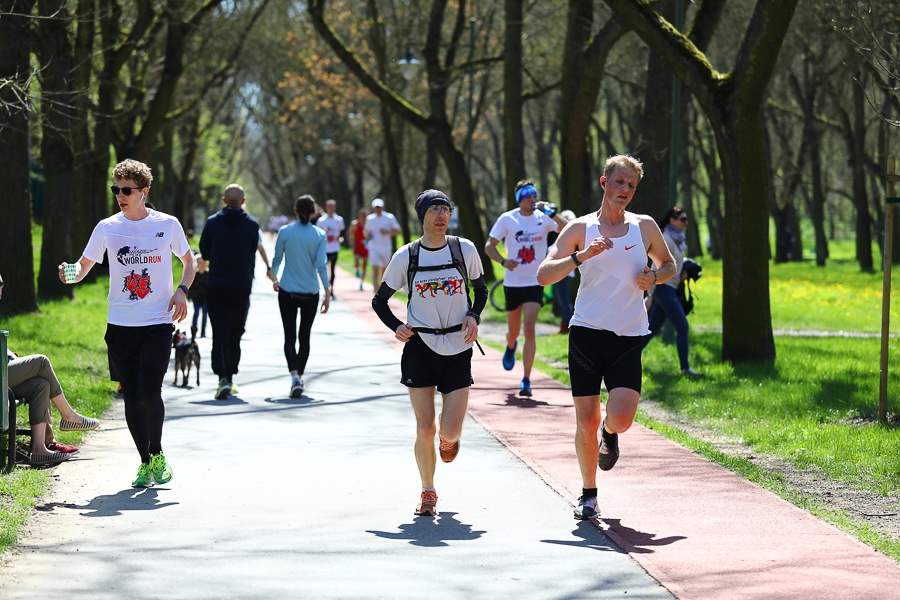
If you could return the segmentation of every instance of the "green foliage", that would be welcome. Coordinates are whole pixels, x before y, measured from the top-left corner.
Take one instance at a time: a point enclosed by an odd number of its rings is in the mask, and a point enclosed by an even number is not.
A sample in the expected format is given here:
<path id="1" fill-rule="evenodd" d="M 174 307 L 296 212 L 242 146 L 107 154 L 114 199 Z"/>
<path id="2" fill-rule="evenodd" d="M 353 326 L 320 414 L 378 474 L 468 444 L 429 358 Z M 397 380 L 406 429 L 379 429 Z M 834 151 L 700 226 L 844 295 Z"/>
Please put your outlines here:
<path id="1" fill-rule="evenodd" d="M 826 267 L 817 267 L 811 262 L 770 264 L 770 298 L 774 329 L 879 332 L 881 325 L 882 273 L 862 273 L 853 260 L 831 260 Z M 701 328 L 721 327 L 722 287 L 722 262 L 700 258 L 704 275 L 691 285 L 695 298 L 695 311 L 690 317 L 691 327 Z M 891 321 L 895 332 L 900 325 L 900 302 L 892 302 Z M 900 282 L 892 278 L 892 296 L 900 294 Z"/>

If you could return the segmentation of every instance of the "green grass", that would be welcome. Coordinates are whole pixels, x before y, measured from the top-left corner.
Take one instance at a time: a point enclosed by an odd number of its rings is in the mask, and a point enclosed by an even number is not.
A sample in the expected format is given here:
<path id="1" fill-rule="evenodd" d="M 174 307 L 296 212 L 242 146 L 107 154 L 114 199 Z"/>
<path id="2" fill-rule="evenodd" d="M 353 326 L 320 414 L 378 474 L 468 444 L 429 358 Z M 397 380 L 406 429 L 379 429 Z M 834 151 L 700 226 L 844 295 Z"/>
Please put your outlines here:
<path id="1" fill-rule="evenodd" d="M 687 421 L 743 443 L 758 452 L 776 456 L 801 468 L 816 467 L 833 480 L 890 497 L 900 496 L 900 426 L 875 421 L 878 409 L 880 338 L 809 337 L 780 336 L 776 338 L 777 359 L 772 365 L 735 365 L 721 362 L 721 333 L 691 331 L 691 366 L 707 375 L 702 379 L 681 378 L 675 346 L 655 338 L 643 354 L 644 377 L 642 396 L 652 399 Z M 882 275 L 862 273 L 853 261 L 841 260 L 821 269 L 810 263 L 771 265 L 770 295 L 775 329 L 878 332 L 880 328 Z M 638 418 L 662 433 L 840 527 L 900 561 L 900 545 L 885 538 L 843 512 L 830 510 L 788 489 L 779 478 L 763 473 L 747 462 L 724 455 L 680 432 L 642 416 Z M 721 262 L 705 260 L 703 276 L 694 289 L 698 300 L 690 321 L 692 328 L 721 327 Z M 567 362 L 567 339 L 548 335 L 537 340 L 538 367 L 568 386 L 568 373 L 548 365 Z M 889 413 L 900 412 L 896 398 L 900 385 L 900 339 L 892 337 L 889 343 Z M 900 307 L 896 301 L 892 307 L 892 329 L 897 330 Z"/>
<path id="2" fill-rule="evenodd" d="M 0 328 L 10 331 L 9 348 L 21 355 L 40 353 L 50 358 L 68 400 L 78 412 L 91 417 L 100 417 L 111 404 L 115 384 L 109 381 L 106 352 L 103 340 L 106 320 L 108 282 L 104 277 L 99 283 L 77 286 L 75 301 L 59 301 L 40 303 L 40 313 L 1 318 Z M 19 530 L 50 481 L 49 471 L 16 468 L 11 474 L 0 474 L 0 555 L 15 543 Z M 84 432 L 62 432 L 55 430 L 56 439 L 64 443 L 79 445 Z M 27 407 L 20 407 L 18 417 L 20 423 L 27 423 Z M 54 420 L 58 422 L 59 414 L 54 410 Z"/>
<path id="3" fill-rule="evenodd" d="M 854 261 L 829 261 L 828 267 L 819 268 L 813 262 L 770 264 L 770 280 L 769 285 L 773 327 L 777 329 L 880 332 L 883 277 L 881 273 L 862 273 Z M 695 312 L 690 317 L 692 327 L 721 327 L 722 262 L 702 258 L 703 274 L 699 281 L 692 283 L 695 300 Z M 894 333 L 900 330 L 900 272 L 892 280 L 891 329 Z"/>

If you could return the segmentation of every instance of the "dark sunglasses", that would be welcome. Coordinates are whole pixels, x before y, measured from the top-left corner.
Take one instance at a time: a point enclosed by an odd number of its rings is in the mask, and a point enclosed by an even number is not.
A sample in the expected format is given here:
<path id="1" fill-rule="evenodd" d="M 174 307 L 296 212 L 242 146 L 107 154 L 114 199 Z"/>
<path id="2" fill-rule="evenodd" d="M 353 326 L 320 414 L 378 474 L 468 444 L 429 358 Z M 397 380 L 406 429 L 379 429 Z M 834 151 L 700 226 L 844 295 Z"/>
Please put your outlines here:
<path id="1" fill-rule="evenodd" d="M 114 195 L 118 195 L 121 192 L 125 196 L 131 195 L 132 191 L 139 191 L 143 188 L 119 187 L 114 185 L 109 187 Z"/>
<path id="2" fill-rule="evenodd" d="M 682 216 L 677 219 L 681 221 L 683 222 L 687 222 L 688 221 L 688 217 L 686 215 L 682 215 Z"/>

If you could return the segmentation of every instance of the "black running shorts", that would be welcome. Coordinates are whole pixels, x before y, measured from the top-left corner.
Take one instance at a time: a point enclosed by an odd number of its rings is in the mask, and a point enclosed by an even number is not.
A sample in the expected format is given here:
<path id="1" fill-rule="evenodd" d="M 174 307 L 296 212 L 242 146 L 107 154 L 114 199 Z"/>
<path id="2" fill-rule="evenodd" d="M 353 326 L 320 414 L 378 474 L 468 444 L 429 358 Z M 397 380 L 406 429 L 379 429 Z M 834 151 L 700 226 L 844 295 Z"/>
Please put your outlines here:
<path id="1" fill-rule="evenodd" d="M 401 362 L 401 383 L 407 387 L 418 388 L 435 386 L 438 392 L 445 394 L 470 386 L 474 383 L 471 373 L 472 348 L 458 354 L 449 356 L 439 355 L 426 345 L 419 335 L 415 334 L 404 346 Z"/>
<path id="2" fill-rule="evenodd" d="M 641 392 L 642 368 L 641 355 L 645 336 L 620 336 L 608 330 L 597 330 L 580 326 L 572 326 L 569 335 L 569 349 L 568 356 L 572 393 L 573 397 L 600 395 L 601 383 L 605 380 L 606 389 L 625 388 Z"/>
<path id="3" fill-rule="evenodd" d="M 536 285 L 535 286 L 517 287 L 510 287 L 504 286 L 504 292 L 506 304 L 506 311 L 516 310 L 522 305 L 529 302 L 536 303 L 543 307 L 544 295 L 542 286 Z"/>

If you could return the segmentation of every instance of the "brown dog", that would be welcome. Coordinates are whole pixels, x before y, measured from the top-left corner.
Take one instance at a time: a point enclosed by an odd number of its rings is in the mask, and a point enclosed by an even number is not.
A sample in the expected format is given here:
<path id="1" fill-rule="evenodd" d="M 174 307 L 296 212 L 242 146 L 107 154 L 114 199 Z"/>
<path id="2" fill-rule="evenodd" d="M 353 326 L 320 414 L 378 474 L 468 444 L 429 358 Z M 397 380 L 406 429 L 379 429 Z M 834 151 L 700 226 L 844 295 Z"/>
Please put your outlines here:
<path id="1" fill-rule="evenodd" d="M 180 330 L 176 330 L 173 336 L 173 347 L 175 350 L 175 377 L 174 384 L 177 385 L 178 374 L 180 369 L 182 376 L 182 387 L 186 387 L 192 365 L 196 368 L 196 382 L 199 387 L 200 354 L 198 346 L 193 337 L 189 339 Z"/>

